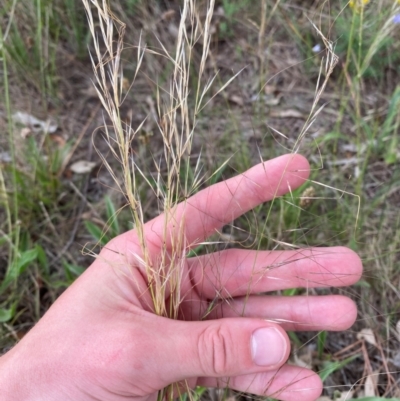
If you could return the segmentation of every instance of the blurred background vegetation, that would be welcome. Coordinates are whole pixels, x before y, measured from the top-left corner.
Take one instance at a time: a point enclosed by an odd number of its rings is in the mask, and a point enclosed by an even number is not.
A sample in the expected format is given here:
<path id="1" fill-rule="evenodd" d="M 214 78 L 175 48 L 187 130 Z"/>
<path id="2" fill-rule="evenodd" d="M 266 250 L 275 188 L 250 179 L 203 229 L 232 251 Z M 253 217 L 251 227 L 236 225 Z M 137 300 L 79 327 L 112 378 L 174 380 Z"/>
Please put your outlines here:
<path id="1" fill-rule="evenodd" d="M 219 71 L 216 82 L 219 87 L 242 69 L 241 73 L 223 93 L 213 99 L 199 117 L 194 144 L 195 163 L 200 154 L 203 171 L 210 174 L 229 159 L 228 163 L 212 180 L 220 180 L 241 172 L 258 162 L 291 151 L 312 107 L 325 48 L 312 23 L 334 44 L 339 61 L 321 100 L 325 106 L 301 143 L 300 152 L 309 158 L 313 169 L 311 181 L 293 194 L 275 202 L 262 241 L 263 247 L 284 249 L 287 243 L 300 247 L 342 245 L 349 246 L 361 255 L 365 268 L 363 280 L 353 288 L 340 291 L 352 297 L 359 306 L 359 319 L 352 329 L 344 333 L 292 333 L 293 347 L 292 362 L 317 369 L 324 378 L 326 399 L 374 398 L 400 398 L 400 319 L 399 229 L 400 179 L 399 158 L 400 90 L 400 3 L 393 0 L 315 1 L 289 0 L 219 0 L 214 15 L 211 55 L 207 69 L 209 78 Z M 1 0 L 0 16 L 0 213 L 0 348 L 4 353 L 33 326 L 57 297 L 91 262 L 91 244 L 103 245 L 111 238 L 132 227 L 131 215 L 123 208 L 125 200 L 102 164 L 99 154 L 112 158 L 101 128 L 106 122 L 92 82 L 93 74 L 89 54 L 92 45 L 81 0 Z M 168 80 L 171 69 L 163 58 L 145 57 L 139 76 L 131 88 L 137 62 L 135 46 L 141 41 L 150 49 L 160 50 L 161 44 L 173 51 L 182 3 L 177 0 L 115 0 L 110 4 L 113 11 L 126 25 L 123 79 L 126 97 L 121 110 L 123 119 L 137 126 L 146 120 L 132 146 L 132 152 L 143 166 L 150 166 L 162 148 L 157 132 L 157 89 Z M 232 234 L 231 226 L 225 232 L 236 240 L 252 242 L 269 209 L 261 206 L 251 215 L 235 223 L 241 230 Z M 144 210 L 148 219 L 159 213 L 157 202 L 143 185 Z M 198 0 L 199 13 L 204 12 L 206 1 Z M 116 161 L 111 162 L 117 177 L 120 167 Z M 295 288 L 285 295 L 304 293 Z M 193 91 L 198 86 L 193 73 Z"/>

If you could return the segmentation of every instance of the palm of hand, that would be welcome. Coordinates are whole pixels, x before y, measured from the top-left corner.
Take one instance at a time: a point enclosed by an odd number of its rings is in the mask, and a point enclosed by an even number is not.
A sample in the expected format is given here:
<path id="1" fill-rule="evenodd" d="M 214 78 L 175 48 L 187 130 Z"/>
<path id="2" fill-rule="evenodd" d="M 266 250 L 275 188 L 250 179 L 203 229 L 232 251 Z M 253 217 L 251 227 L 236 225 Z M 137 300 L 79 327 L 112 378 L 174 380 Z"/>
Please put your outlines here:
<path id="1" fill-rule="evenodd" d="M 221 386 L 291 401 L 300 397 L 305 400 L 315 399 L 322 389 L 318 376 L 308 370 L 284 364 L 289 354 L 289 342 L 284 330 L 339 330 L 349 327 L 357 316 L 355 306 L 349 299 L 339 296 L 313 297 L 292 297 L 258 296 L 254 294 L 288 288 L 350 285 L 361 275 L 361 263 L 353 251 L 343 248 L 324 248 L 279 252 L 259 252 L 233 249 L 186 260 L 181 271 L 179 321 L 154 315 L 153 301 L 149 289 L 148 275 L 142 261 L 143 256 L 137 232 L 131 231 L 112 240 L 88 270 L 63 294 L 35 327 L 7 357 L 18 367 L 28 355 L 36 369 L 27 372 L 30 400 L 93 400 L 116 401 L 128 399 L 155 400 L 160 389 L 176 382 L 214 387 Z M 284 156 L 253 168 L 243 175 L 204 190 L 177 208 L 167 230 L 168 236 L 163 235 L 165 221 L 161 216 L 146 224 L 144 231 L 150 259 L 156 266 L 162 255 L 168 254 L 176 236 L 176 226 L 183 221 L 183 235 L 187 244 L 198 243 L 228 222 L 259 204 L 300 185 L 307 176 L 308 164 L 301 156 Z M 280 341 L 266 344 L 262 360 L 255 358 L 252 340 L 257 329 L 276 327 Z M 167 306 L 171 292 L 166 289 L 165 301 Z"/>

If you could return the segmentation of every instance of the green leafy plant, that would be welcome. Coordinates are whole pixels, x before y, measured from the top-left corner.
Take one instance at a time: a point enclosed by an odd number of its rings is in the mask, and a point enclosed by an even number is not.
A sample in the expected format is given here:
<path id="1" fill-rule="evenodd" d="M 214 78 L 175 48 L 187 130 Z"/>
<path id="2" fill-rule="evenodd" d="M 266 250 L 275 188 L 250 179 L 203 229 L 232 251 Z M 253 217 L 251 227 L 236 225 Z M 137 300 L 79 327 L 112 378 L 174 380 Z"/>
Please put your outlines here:
<path id="1" fill-rule="evenodd" d="M 328 361 L 324 362 L 323 367 L 320 372 L 319 375 L 322 381 L 324 381 L 333 373 L 343 368 L 348 365 L 348 364 L 360 356 L 358 355 L 354 355 L 352 356 L 347 358 L 341 361 Z"/>

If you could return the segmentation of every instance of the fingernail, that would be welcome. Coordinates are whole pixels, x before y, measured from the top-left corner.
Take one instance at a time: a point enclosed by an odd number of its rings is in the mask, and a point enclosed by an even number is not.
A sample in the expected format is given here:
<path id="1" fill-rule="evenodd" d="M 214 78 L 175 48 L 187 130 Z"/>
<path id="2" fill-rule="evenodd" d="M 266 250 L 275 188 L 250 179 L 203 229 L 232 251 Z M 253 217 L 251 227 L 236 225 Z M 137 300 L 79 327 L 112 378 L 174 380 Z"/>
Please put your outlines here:
<path id="1" fill-rule="evenodd" d="M 256 330 L 253 334 L 251 339 L 253 360 L 256 365 L 265 366 L 275 365 L 281 363 L 285 357 L 287 344 L 285 339 L 281 333 L 276 328 L 270 327 L 268 328 L 263 328 Z"/>

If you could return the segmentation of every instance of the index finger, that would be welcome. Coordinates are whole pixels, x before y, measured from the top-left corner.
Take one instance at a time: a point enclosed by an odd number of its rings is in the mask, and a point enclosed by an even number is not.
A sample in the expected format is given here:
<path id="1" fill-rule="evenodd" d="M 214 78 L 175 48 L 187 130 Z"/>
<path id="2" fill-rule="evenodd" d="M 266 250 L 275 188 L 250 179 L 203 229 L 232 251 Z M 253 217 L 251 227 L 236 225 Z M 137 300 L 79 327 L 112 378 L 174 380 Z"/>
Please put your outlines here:
<path id="1" fill-rule="evenodd" d="M 167 222 L 164 214 L 146 223 L 144 231 L 146 240 L 153 252 L 164 247 L 170 249 L 173 244 L 183 240 L 188 248 L 202 241 L 218 229 L 262 203 L 271 200 L 288 192 L 302 185 L 309 176 L 309 163 L 303 156 L 295 154 L 289 154 L 258 164 L 244 173 L 205 189 L 178 205 L 169 214 Z"/>

